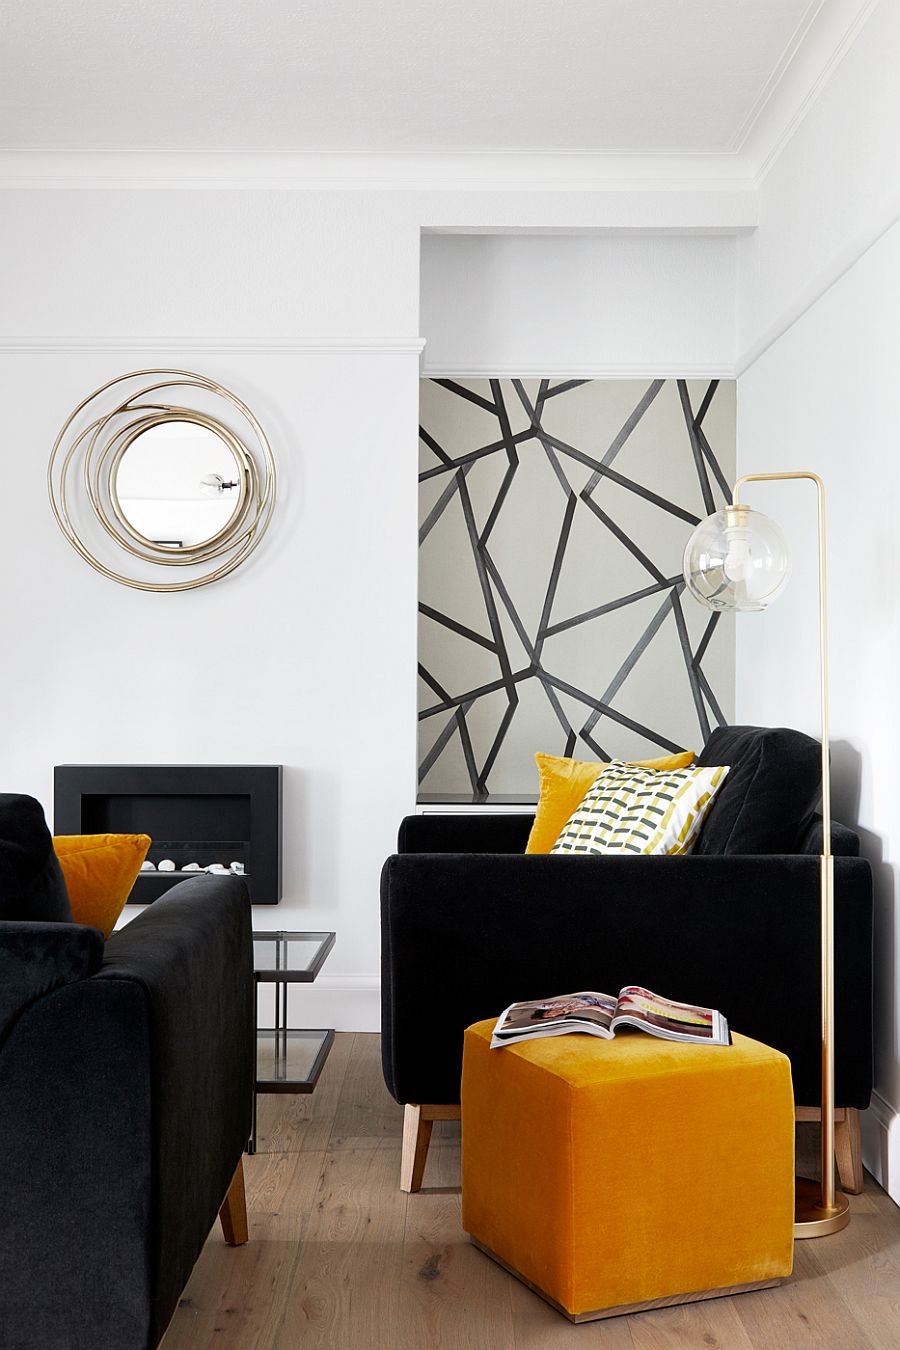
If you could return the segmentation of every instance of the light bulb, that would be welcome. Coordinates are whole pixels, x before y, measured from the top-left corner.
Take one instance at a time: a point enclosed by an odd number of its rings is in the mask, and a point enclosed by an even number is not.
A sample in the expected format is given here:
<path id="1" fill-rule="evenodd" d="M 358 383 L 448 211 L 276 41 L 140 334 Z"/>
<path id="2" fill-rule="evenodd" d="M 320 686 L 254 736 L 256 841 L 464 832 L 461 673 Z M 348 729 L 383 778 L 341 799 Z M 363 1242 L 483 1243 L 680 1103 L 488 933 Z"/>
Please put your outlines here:
<path id="1" fill-rule="evenodd" d="M 205 476 L 200 480 L 199 485 L 200 490 L 203 495 L 208 497 L 212 497 L 220 495 L 224 488 L 224 480 L 221 475 L 213 473 Z"/>
<path id="2" fill-rule="evenodd" d="M 723 565 L 726 576 L 731 580 L 736 582 L 745 581 L 752 567 L 752 557 L 750 539 L 746 530 L 727 530 L 726 535 L 726 552 Z"/>

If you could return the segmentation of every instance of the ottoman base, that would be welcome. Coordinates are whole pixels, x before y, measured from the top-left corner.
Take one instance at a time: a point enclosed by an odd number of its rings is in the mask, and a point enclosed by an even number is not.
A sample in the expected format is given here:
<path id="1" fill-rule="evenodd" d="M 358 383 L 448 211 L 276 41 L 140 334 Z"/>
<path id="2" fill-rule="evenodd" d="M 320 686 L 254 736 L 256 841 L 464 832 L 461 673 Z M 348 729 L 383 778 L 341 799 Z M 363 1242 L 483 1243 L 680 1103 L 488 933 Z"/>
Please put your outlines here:
<path id="1" fill-rule="evenodd" d="M 740 1294 L 780 1286 L 785 1278 L 775 1278 L 725 1287 L 667 1296 L 642 1302 L 598 1309 L 574 1314 L 570 1312 L 508 1263 L 475 1238 L 470 1238 L 474 1245 L 570 1321 L 575 1324 L 638 1313 L 649 1310 Z"/>

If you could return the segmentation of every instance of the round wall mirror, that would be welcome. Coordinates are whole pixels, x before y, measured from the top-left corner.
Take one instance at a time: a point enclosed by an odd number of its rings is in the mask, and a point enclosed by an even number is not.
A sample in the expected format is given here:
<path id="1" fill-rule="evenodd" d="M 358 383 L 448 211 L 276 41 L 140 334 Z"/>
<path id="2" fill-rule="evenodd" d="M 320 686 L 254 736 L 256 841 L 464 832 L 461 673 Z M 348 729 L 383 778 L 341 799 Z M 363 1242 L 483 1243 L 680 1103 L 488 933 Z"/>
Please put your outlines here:
<path id="1" fill-rule="evenodd" d="M 251 555 L 267 531 L 276 502 L 276 467 L 267 436 L 248 406 L 233 392 L 207 377 L 187 371 L 147 369 L 116 377 L 86 397 L 68 417 L 54 443 L 47 471 L 51 506 L 60 529 L 77 553 L 102 575 L 121 584 L 145 591 L 179 592 L 206 585 L 231 573 Z M 170 581 L 158 580 L 158 567 L 169 569 Z M 128 558 L 127 570 L 121 570 L 123 556 Z"/>
<path id="2" fill-rule="evenodd" d="M 246 471 L 235 452 L 216 431 L 196 421 L 171 418 L 141 430 L 123 445 L 111 480 L 112 500 L 120 523 L 142 544 L 148 544 L 174 549 L 190 548 L 216 540 L 229 528 L 241 510 L 246 496 Z"/>

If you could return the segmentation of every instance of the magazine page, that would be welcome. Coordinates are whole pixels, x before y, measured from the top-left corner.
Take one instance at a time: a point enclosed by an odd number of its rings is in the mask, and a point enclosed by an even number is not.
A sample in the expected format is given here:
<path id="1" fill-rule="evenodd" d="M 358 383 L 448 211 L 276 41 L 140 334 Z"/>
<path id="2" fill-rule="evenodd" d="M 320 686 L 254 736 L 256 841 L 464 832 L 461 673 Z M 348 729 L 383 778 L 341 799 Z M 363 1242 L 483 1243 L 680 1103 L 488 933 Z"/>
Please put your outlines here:
<path id="1" fill-rule="evenodd" d="M 514 1003 L 505 1010 L 495 1025 L 492 1038 L 492 1047 L 545 1036 L 566 1034 L 579 1031 L 608 1038 L 614 1035 L 611 1026 L 618 1005 L 616 997 L 592 991 L 584 991 L 545 999 Z"/>
<path id="2" fill-rule="evenodd" d="M 640 986 L 625 986 L 620 992 L 616 1010 L 611 1026 L 614 1034 L 619 1025 L 632 1025 L 659 1037 L 673 1040 L 724 1045 L 731 1044 L 726 1019 L 715 1010 L 678 1002 L 661 997 Z"/>

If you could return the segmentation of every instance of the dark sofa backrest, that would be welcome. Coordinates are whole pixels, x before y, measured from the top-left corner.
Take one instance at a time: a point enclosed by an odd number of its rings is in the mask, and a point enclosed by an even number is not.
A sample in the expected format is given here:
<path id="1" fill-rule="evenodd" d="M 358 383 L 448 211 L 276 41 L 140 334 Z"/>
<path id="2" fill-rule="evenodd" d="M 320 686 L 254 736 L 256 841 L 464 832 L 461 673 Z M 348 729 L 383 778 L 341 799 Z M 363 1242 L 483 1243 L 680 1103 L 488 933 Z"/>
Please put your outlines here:
<path id="1" fill-rule="evenodd" d="M 694 854 L 791 854 L 799 851 L 801 835 L 821 795 L 821 744 L 803 733 L 788 728 L 717 727 L 696 761 L 697 766 L 729 765 L 730 770 L 716 797 L 693 850 Z"/>

